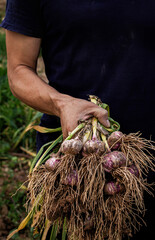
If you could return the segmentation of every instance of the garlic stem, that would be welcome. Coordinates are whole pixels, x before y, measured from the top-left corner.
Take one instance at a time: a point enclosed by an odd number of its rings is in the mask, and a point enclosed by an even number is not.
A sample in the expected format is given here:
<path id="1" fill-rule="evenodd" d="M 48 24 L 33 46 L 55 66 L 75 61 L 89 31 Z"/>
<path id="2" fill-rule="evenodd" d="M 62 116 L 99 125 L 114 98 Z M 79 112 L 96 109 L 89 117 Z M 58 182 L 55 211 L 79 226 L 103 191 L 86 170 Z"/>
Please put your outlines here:
<path id="1" fill-rule="evenodd" d="M 92 119 L 93 135 L 92 139 L 94 140 L 97 139 L 97 122 L 98 122 L 96 118 L 94 117 Z"/>
<path id="2" fill-rule="evenodd" d="M 110 152 L 112 151 L 110 149 L 108 143 L 106 139 L 106 136 L 102 133 L 101 132 L 101 136 L 103 143 L 104 141 L 105 146 L 109 153 Z"/>
<path id="3" fill-rule="evenodd" d="M 84 128 L 85 124 L 86 123 L 82 123 L 78 125 L 69 135 L 65 140 L 70 140 L 77 132 L 83 128 Z"/>
<path id="4" fill-rule="evenodd" d="M 83 138 L 83 144 L 85 144 L 88 140 L 91 134 L 91 131 L 89 130 L 87 130 L 84 135 Z"/>
<path id="5" fill-rule="evenodd" d="M 97 118 L 93 117 L 92 120 L 93 134 L 92 140 L 93 138 L 93 140 L 97 139 L 97 125 L 98 121 Z M 97 100 L 95 96 L 90 95 L 90 99 L 92 103 L 97 104 Z"/>

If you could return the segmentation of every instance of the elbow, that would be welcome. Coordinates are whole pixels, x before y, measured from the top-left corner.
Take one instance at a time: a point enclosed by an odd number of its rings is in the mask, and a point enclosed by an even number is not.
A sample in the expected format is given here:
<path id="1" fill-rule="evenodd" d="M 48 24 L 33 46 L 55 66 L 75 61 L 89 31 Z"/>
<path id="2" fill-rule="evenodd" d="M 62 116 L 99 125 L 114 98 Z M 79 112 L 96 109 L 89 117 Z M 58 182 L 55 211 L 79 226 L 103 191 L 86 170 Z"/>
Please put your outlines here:
<path id="1" fill-rule="evenodd" d="M 19 98 L 17 93 L 16 92 L 16 86 L 14 86 L 14 85 L 11 81 L 11 79 L 10 81 L 8 77 L 9 86 L 11 91 L 14 96 L 14 97 Z"/>
<path id="2" fill-rule="evenodd" d="M 26 86 L 26 83 L 25 78 L 28 78 L 29 74 L 29 71 L 34 71 L 29 67 L 25 65 L 20 64 L 13 67 L 8 65 L 8 80 L 10 89 L 13 95 L 17 98 L 21 99 L 21 95 L 23 91 L 23 90 Z"/>
<path id="3" fill-rule="evenodd" d="M 15 97 L 17 97 L 15 91 L 16 87 L 15 84 L 13 71 L 11 71 L 8 67 L 8 81 L 10 89 L 12 93 Z"/>
<path id="4" fill-rule="evenodd" d="M 17 97 L 16 90 L 16 83 L 14 75 L 14 71 L 9 69 L 8 67 L 8 74 L 7 72 L 8 77 L 8 81 L 10 89 L 12 93 L 15 97 Z"/>

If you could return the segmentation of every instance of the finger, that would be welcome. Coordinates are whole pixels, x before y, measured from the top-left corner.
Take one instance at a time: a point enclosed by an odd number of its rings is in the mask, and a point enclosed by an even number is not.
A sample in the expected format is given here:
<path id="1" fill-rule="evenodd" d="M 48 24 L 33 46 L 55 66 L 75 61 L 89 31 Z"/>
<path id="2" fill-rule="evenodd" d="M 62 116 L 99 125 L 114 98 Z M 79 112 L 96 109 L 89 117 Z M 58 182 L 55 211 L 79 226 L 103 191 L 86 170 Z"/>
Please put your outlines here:
<path id="1" fill-rule="evenodd" d="M 63 140 L 65 140 L 67 138 L 68 134 L 69 133 L 65 130 L 62 131 L 63 135 Z"/>
<path id="2" fill-rule="evenodd" d="M 64 126 L 63 133 L 63 138 L 66 139 L 71 133 L 78 125 L 78 123 L 76 122 L 74 123 L 73 123 L 65 127 Z"/>
<path id="3" fill-rule="evenodd" d="M 78 121 L 78 122 L 83 121 L 85 121 L 91 118 L 92 116 L 93 118 L 93 114 L 86 114 L 82 116 L 81 116 Z"/>
<path id="4" fill-rule="evenodd" d="M 98 120 L 101 124 L 108 128 L 110 127 L 110 123 L 108 119 L 108 112 L 104 109 L 97 109 L 94 113 L 94 115 Z"/>
<path id="5" fill-rule="evenodd" d="M 68 134 L 67 128 L 66 128 L 64 123 L 61 119 L 61 125 L 62 129 L 63 139 L 64 140 L 67 138 Z"/>
<path id="6" fill-rule="evenodd" d="M 76 122 L 73 122 L 69 125 L 67 127 L 67 132 L 69 136 L 70 134 L 78 125 L 78 121 L 74 121 Z"/>

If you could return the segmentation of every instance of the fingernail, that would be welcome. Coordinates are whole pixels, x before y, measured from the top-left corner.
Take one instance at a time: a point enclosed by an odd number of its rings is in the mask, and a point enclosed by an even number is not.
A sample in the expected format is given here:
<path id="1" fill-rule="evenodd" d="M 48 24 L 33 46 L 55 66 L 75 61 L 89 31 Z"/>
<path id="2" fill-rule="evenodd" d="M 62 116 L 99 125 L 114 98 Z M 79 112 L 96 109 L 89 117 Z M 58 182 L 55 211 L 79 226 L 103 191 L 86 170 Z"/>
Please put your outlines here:
<path id="1" fill-rule="evenodd" d="M 106 123 L 107 127 L 110 127 L 110 123 L 109 120 L 106 120 Z"/>

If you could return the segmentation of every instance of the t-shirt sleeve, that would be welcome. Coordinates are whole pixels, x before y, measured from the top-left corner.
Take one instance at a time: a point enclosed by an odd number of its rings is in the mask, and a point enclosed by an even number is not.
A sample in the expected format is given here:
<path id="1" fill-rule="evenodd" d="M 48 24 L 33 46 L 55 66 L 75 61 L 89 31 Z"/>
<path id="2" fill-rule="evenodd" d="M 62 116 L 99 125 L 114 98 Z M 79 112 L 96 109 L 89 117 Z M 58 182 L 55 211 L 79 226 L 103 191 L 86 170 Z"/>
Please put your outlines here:
<path id="1" fill-rule="evenodd" d="M 6 14 L 4 19 L 0 25 L 2 27 L 8 30 L 23 34 L 29 36 L 39 38 L 41 38 L 43 34 L 43 28 L 40 5 L 40 0 L 7 0 L 6 9 Z"/>

